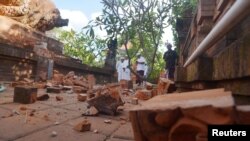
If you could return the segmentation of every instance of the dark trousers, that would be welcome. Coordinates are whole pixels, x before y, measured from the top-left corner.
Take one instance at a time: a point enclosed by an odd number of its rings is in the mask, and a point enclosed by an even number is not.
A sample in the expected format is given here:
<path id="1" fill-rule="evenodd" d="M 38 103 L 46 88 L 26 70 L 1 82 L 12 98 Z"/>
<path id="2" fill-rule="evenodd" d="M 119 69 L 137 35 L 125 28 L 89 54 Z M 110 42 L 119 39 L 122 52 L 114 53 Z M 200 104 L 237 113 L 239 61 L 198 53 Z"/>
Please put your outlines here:
<path id="1" fill-rule="evenodd" d="M 144 74 L 144 70 L 139 70 L 141 71 L 137 71 L 137 73 L 141 78 L 140 78 L 137 76 L 136 80 L 136 84 L 141 85 L 143 81 L 144 80 L 140 79 L 143 78 Z"/>
<path id="2" fill-rule="evenodd" d="M 170 67 L 166 70 L 168 70 L 168 78 L 173 80 L 174 78 L 175 67 Z"/>

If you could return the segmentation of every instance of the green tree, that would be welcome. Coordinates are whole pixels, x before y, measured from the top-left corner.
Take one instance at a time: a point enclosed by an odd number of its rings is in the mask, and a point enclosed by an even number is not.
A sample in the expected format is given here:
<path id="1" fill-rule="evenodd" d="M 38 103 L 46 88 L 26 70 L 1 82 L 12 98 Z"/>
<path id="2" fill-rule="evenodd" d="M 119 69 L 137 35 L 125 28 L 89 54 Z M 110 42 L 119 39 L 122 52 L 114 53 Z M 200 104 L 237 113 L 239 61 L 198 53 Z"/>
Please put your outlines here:
<path id="1" fill-rule="evenodd" d="M 82 62 L 82 63 L 86 64 L 90 66 L 102 67 L 104 65 L 104 61 L 106 54 L 105 55 L 106 49 L 106 41 L 102 39 L 98 38 L 93 39 L 93 38 L 85 34 L 83 31 L 79 32 L 78 33 L 73 30 L 69 31 L 61 30 L 57 30 L 56 32 L 58 35 L 58 39 L 62 42 L 64 43 L 64 50 L 63 50 L 65 55 L 76 59 L 80 59 Z"/>
<path id="2" fill-rule="evenodd" d="M 101 16 L 97 17 L 96 20 L 90 22 L 86 28 L 88 29 L 89 33 L 93 38 L 93 28 L 97 26 L 101 28 L 107 31 L 108 38 L 119 38 L 119 43 L 125 46 L 126 51 L 128 58 L 133 60 L 135 55 L 138 51 L 142 53 L 150 64 L 150 72 L 155 72 L 156 67 L 157 67 L 162 60 L 159 60 L 162 58 L 160 53 L 158 52 L 158 48 L 161 43 L 162 33 L 163 35 L 163 29 L 167 27 L 169 18 L 170 4 L 169 0 L 115 0 L 102 0 L 104 8 Z M 132 49 L 128 49 L 127 45 L 129 41 L 133 44 Z M 155 62 L 158 63 L 158 65 L 155 65 Z"/>

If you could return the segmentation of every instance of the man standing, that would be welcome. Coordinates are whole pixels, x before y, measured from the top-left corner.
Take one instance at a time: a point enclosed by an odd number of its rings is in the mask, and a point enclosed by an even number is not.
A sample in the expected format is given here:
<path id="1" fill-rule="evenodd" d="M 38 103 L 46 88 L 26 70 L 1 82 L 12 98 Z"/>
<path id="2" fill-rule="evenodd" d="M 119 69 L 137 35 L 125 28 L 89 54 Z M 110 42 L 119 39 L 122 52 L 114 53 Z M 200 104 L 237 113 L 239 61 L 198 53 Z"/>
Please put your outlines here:
<path id="1" fill-rule="evenodd" d="M 116 65 L 116 69 L 118 77 L 118 81 L 119 83 L 122 77 L 122 71 L 123 73 L 122 66 L 124 65 L 122 65 L 124 61 L 124 58 L 122 57 L 121 56 L 120 60 L 117 61 Z"/>
<path id="2" fill-rule="evenodd" d="M 127 57 L 125 57 L 123 62 L 122 65 L 122 78 L 121 79 L 128 81 L 132 80 L 131 79 L 129 65 L 129 61 Z"/>
<path id="3" fill-rule="evenodd" d="M 172 80 L 174 80 L 175 64 L 176 66 L 177 57 L 178 57 L 176 52 L 173 50 L 172 49 L 172 45 L 170 43 L 166 43 L 166 46 L 168 50 L 165 52 L 163 58 L 166 64 L 165 68 L 166 70 L 166 77 Z"/>
<path id="4" fill-rule="evenodd" d="M 137 76 L 136 83 L 136 85 L 137 83 L 139 87 L 142 83 L 144 81 L 140 78 L 143 78 L 144 74 L 146 61 L 144 57 L 140 55 L 142 54 L 138 53 L 137 55 L 136 66 L 137 64 L 136 69 L 137 73 L 140 77 Z"/>

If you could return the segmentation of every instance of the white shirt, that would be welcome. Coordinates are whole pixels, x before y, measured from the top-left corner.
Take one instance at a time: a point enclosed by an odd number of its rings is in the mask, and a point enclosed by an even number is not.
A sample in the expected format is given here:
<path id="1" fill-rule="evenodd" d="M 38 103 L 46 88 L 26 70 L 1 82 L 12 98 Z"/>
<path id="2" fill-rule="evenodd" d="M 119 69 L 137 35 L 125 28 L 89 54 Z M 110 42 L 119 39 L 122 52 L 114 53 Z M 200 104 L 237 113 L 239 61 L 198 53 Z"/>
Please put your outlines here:
<path id="1" fill-rule="evenodd" d="M 148 66 L 149 65 L 145 64 L 144 69 L 144 76 L 147 76 L 148 70 Z"/>
<path id="2" fill-rule="evenodd" d="M 120 61 L 117 61 L 116 65 L 116 69 L 118 76 L 118 83 L 121 79 L 122 75 L 122 70 L 123 72 L 122 67 L 123 63 L 119 60 Z"/>
<path id="3" fill-rule="evenodd" d="M 137 66 L 136 70 L 138 71 L 142 70 L 145 71 L 145 65 L 146 61 L 144 57 L 140 56 L 141 57 L 137 59 Z"/>
<path id="4" fill-rule="evenodd" d="M 124 60 L 124 62 L 122 64 L 122 71 L 121 80 L 131 80 L 130 73 L 130 69 L 128 68 L 129 64 L 128 60 Z"/>

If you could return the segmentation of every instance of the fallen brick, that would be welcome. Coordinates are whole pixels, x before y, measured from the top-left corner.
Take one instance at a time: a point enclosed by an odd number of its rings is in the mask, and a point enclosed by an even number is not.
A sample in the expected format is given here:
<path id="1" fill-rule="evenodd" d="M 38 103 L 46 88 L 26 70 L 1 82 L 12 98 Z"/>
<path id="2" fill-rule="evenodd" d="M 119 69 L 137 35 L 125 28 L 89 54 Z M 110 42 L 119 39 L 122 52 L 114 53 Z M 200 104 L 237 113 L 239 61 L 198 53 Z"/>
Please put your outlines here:
<path id="1" fill-rule="evenodd" d="M 91 125 L 91 123 L 87 120 L 85 120 L 81 122 L 76 125 L 73 129 L 79 132 L 81 132 L 90 131 Z"/>
<path id="2" fill-rule="evenodd" d="M 63 85 L 70 86 L 74 86 L 73 79 L 67 79 L 63 80 Z"/>
<path id="3" fill-rule="evenodd" d="M 76 93 L 86 93 L 88 90 L 89 89 L 79 86 L 73 86 L 73 92 Z"/>
<path id="4" fill-rule="evenodd" d="M 87 94 L 78 94 L 78 98 L 77 96 L 78 101 L 82 101 L 83 102 L 87 100 Z"/>
<path id="5" fill-rule="evenodd" d="M 144 90 L 137 90 L 135 94 L 135 97 L 141 100 L 147 100 L 151 98 L 152 98 L 152 92 L 150 90 L 146 90 L 142 89 Z"/>
<path id="6" fill-rule="evenodd" d="M 131 103 L 131 104 L 136 105 L 138 105 L 138 98 L 132 98 Z"/>
<path id="7" fill-rule="evenodd" d="M 14 97 L 13 101 L 19 103 L 27 104 L 34 103 L 36 101 L 37 95 L 37 88 L 31 87 L 27 87 L 27 86 L 25 87 L 15 87 L 14 90 Z"/>
<path id="8" fill-rule="evenodd" d="M 66 78 L 74 78 L 75 74 L 74 71 L 70 71 L 65 77 Z"/>
<path id="9" fill-rule="evenodd" d="M 113 123 L 112 122 L 111 120 L 104 120 L 104 123 L 109 124 Z"/>
<path id="10" fill-rule="evenodd" d="M 22 111 L 26 111 L 27 109 L 27 107 L 25 106 L 21 106 L 19 109 Z"/>
<path id="11" fill-rule="evenodd" d="M 44 94 L 42 95 L 37 97 L 37 100 L 40 101 L 44 101 L 49 99 L 50 98 L 48 94 Z"/>
<path id="12" fill-rule="evenodd" d="M 85 88 L 89 88 L 89 87 L 88 83 L 78 80 L 73 80 L 73 84 L 77 86 L 80 86 Z"/>
<path id="13" fill-rule="evenodd" d="M 153 84 L 149 83 L 150 82 L 146 82 L 145 84 L 146 86 L 147 91 L 148 90 L 152 90 L 153 88 Z"/>
<path id="14" fill-rule="evenodd" d="M 63 97 L 59 96 L 57 96 L 55 97 L 57 101 L 62 101 L 63 99 Z"/>
<path id="15" fill-rule="evenodd" d="M 62 74 L 54 74 L 52 80 L 60 83 L 61 85 L 63 82 L 64 75 Z"/>
<path id="16" fill-rule="evenodd" d="M 47 87 L 47 91 L 45 92 L 50 93 L 60 93 L 61 92 L 61 88 L 55 87 Z"/>
<path id="17" fill-rule="evenodd" d="M 148 140 L 167 141 L 165 140 L 174 141 L 179 141 L 188 140 L 193 141 L 197 140 L 197 136 L 203 134 L 207 134 L 207 126 L 212 124 L 217 125 L 228 124 L 232 124 L 236 123 L 235 118 L 238 118 L 238 114 L 236 111 L 233 98 L 230 92 L 226 92 L 222 89 L 217 89 L 213 90 L 199 91 L 190 92 L 179 94 L 163 95 L 159 95 L 145 102 L 141 103 L 141 106 L 136 106 L 131 109 L 129 114 L 130 120 L 132 124 L 135 140 Z M 232 115 L 237 114 L 237 117 Z"/>

